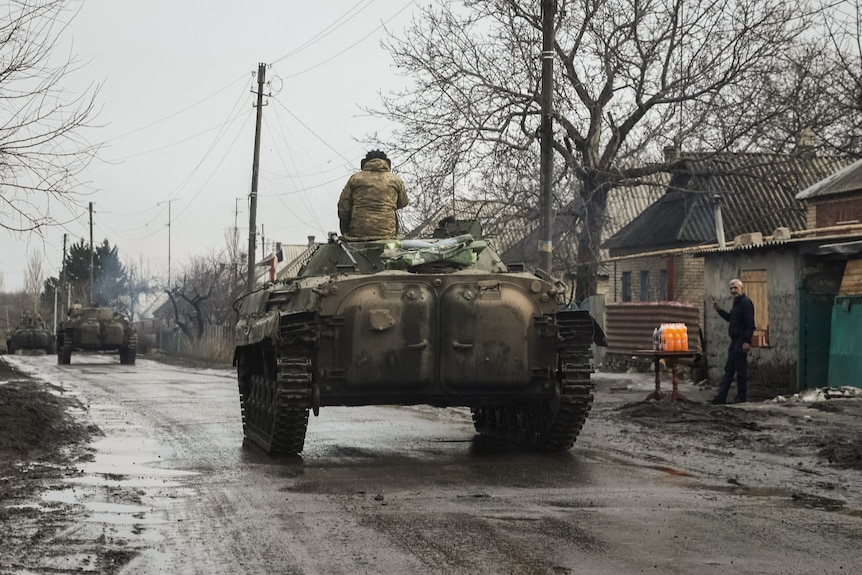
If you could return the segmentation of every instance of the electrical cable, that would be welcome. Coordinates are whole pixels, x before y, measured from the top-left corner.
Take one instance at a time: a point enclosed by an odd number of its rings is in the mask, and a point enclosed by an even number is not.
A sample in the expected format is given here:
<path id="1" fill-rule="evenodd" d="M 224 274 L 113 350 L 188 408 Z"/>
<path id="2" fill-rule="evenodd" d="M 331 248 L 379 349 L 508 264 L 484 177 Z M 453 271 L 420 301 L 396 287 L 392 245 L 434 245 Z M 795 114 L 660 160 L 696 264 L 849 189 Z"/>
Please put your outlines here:
<path id="1" fill-rule="evenodd" d="M 408 8 L 411 7 L 414 2 L 410 2 L 385 21 L 355 42 L 351 44 L 344 49 L 330 57 L 312 66 L 300 71 L 284 77 L 284 79 L 293 78 L 313 70 L 319 69 L 322 65 L 326 64 L 350 50 L 368 38 L 398 16 Z"/>
<path id="2" fill-rule="evenodd" d="M 303 50 L 315 44 L 351 20 L 362 10 L 366 8 L 376 0 L 360 0 L 344 13 L 314 36 L 290 52 L 272 62 L 273 65 L 297 54 Z M 361 9 L 358 9 L 359 5 L 365 3 Z M 350 14 L 355 11 L 357 13 Z"/>

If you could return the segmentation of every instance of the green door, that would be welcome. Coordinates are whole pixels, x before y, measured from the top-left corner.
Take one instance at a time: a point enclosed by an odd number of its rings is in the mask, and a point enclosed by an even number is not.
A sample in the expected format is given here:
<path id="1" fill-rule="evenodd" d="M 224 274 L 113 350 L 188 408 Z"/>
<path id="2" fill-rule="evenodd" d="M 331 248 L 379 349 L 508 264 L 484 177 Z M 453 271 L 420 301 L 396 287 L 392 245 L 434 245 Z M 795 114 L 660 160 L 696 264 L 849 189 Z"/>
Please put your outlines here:
<path id="1" fill-rule="evenodd" d="M 829 377 L 830 345 L 832 310 L 834 303 L 834 295 L 810 293 L 800 286 L 798 290 L 799 310 L 798 352 L 799 362 L 797 372 L 797 386 L 798 390 L 824 387 L 828 385 Z"/>
<path id="2" fill-rule="evenodd" d="M 830 386 L 849 386 L 862 387 L 862 340 L 862 296 L 836 296 L 832 310 L 831 338 L 829 362 L 828 382 Z"/>

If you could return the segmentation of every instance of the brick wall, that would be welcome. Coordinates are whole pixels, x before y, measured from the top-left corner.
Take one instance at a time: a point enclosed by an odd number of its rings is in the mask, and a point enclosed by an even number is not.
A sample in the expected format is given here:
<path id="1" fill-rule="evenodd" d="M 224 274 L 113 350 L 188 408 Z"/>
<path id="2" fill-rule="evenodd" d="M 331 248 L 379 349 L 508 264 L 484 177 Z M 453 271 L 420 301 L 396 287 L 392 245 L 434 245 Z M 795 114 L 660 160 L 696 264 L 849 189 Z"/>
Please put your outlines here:
<path id="1" fill-rule="evenodd" d="M 670 282 L 671 268 L 673 272 L 673 301 L 691 304 L 699 308 L 701 325 L 703 321 L 704 291 L 704 265 L 703 258 L 686 255 L 673 255 L 675 256 L 654 256 L 619 260 L 611 264 L 612 269 L 609 277 L 607 298 L 607 302 L 622 302 L 622 278 L 624 272 L 631 272 L 631 284 L 632 302 L 649 301 L 659 301 L 659 286 L 660 270 L 666 270 Z M 648 271 L 650 278 L 650 299 L 641 300 L 641 271 Z M 673 264 L 669 261 L 673 257 Z"/>
<path id="2" fill-rule="evenodd" d="M 851 194 L 849 195 L 842 195 L 840 198 L 820 200 L 815 203 L 814 208 L 815 216 L 814 227 L 819 228 L 837 225 L 841 223 L 862 223 L 862 194 Z"/>

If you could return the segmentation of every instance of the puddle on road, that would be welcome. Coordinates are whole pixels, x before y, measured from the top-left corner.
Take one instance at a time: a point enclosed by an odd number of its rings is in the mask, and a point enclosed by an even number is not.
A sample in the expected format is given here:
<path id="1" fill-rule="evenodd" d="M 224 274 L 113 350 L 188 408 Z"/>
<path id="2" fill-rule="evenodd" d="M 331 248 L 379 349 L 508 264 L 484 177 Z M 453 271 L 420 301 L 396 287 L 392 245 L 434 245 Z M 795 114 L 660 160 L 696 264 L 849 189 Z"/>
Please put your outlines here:
<path id="1" fill-rule="evenodd" d="M 754 486 L 747 486 L 731 480 L 728 485 L 688 485 L 687 487 L 697 491 L 705 491 L 758 498 L 773 498 L 789 506 L 800 507 L 838 513 L 855 517 L 862 517 L 862 510 L 847 508 L 845 501 L 791 490 L 785 488 Z M 696 476 L 683 470 L 658 464 L 641 463 L 604 453 L 591 452 L 596 459 L 611 461 L 621 465 L 656 470 L 665 473 L 670 477 L 677 477 L 692 478 Z"/>
<path id="2" fill-rule="evenodd" d="M 731 495 L 737 495 L 758 498 L 773 498 L 788 506 L 814 509 L 857 517 L 862 517 L 862 510 L 847 508 L 846 502 L 842 500 L 794 491 L 786 488 L 749 486 L 734 483 L 729 485 L 721 485 L 713 486 L 705 485 L 697 487 L 698 490 L 709 491 Z"/>
<path id="3" fill-rule="evenodd" d="M 163 450 L 156 441 L 133 433 L 103 439 L 92 444 L 95 454 L 93 461 L 79 462 L 77 466 L 79 474 L 63 479 L 65 487 L 42 494 L 43 512 L 55 511 L 58 506 L 79 506 L 85 510 L 81 523 L 81 530 L 94 539 L 107 532 L 112 538 L 127 541 L 130 547 L 138 547 L 131 540 L 145 545 L 164 540 L 160 527 L 167 522 L 166 512 L 176 498 L 194 496 L 195 490 L 185 486 L 182 479 L 199 473 L 187 471 L 157 468 L 158 452 Z"/>

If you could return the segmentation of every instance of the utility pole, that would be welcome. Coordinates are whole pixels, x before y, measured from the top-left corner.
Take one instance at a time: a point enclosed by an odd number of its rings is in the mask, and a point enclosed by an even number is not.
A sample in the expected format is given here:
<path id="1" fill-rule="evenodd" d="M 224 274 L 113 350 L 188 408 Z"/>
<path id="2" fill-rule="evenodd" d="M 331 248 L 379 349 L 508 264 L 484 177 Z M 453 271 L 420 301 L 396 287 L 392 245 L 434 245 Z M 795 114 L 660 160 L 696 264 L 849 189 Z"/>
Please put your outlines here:
<path id="1" fill-rule="evenodd" d="M 259 167 L 260 145 L 261 127 L 262 121 L 263 93 L 266 65 L 260 62 L 257 76 L 258 82 L 256 109 L 257 107 L 254 147 L 251 192 L 249 198 L 249 238 L 248 261 L 247 289 L 250 293 L 254 289 L 255 255 L 256 248 L 255 243 Z"/>
<path id="2" fill-rule="evenodd" d="M 63 253 L 61 265 L 60 281 L 59 284 L 58 289 L 55 293 L 54 331 L 56 334 L 58 321 L 57 321 L 59 311 L 61 315 L 65 308 L 68 309 L 68 307 L 64 305 L 62 294 L 66 294 L 66 298 L 68 301 L 68 290 L 66 284 L 66 276 L 65 271 L 67 244 L 67 234 L 63 233 Z M 61 296 L 57 298 L 57 291 Z M 59 298 L 59 308 L 57 304 Z"/>
<path id="3" fill-rule="evenodd" d="M 542 214 L 540 231 L 541 235 L 538 246 L 539 258 L 539 267 L 548 273 L 552 273 L 553 257 L 553 191 L 552 187 L 553 171 L 553 139 L 552 102 L 554 85 L 553 80 L 553 61 L 555 44 L 554 29 L 554 20 L 556 13 L 556 0 L 542 0 L 542 24 L 543 36 L 541 82 L 540 172 L 540 181 Z"/>
<path id="4" fill-rule="evenodd" d="M 182 198 L 175 198 L 173 199 L 157 203 L 157 206 L 167 203 L 168 207 L 168 225 L 167 223 L 168 231 L 168 273 L 167 290 L 171 290 L 171 207 L 171 203 L 178 200 Z"/>
<path id="5" fill-rule="evenodd" d="M 89 305 L 92 306 L 94 302 L 93 297 L 94 258 L 93 237 L 93 202 L 89 202 L 89 232 L 90 240 L 89 244 L 90 258 L 89 285 Z"/>
<path id="6" fill-rule="evenodd" d="M 231 295 L 231 300 L 235 300 L 237 296 L 238 280 L 239 249 L 238 226 L 238 202 L 243 198 L 235 198 L 235 220 L 234 224 L 231 260 L 232 272 Z"/>

